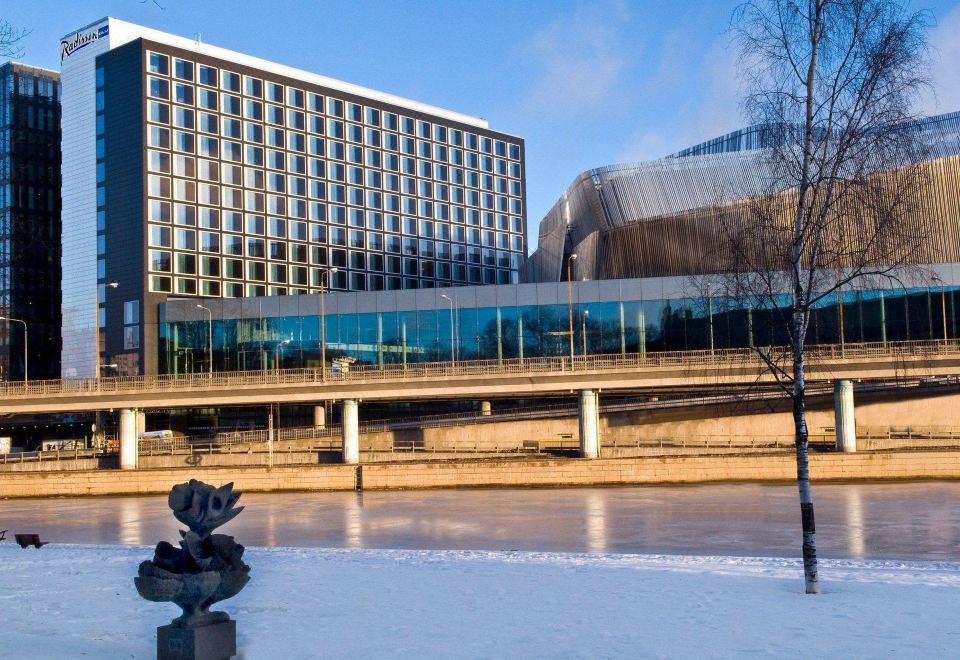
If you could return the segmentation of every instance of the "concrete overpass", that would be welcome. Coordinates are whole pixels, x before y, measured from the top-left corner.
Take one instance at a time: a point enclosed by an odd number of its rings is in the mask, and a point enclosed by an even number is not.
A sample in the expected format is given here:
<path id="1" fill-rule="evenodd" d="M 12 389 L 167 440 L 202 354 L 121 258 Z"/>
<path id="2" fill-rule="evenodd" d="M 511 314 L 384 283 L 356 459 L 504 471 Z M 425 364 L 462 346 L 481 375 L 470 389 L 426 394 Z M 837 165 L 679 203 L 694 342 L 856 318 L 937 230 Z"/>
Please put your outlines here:
<path id="1" fill-rule="evenodd" d="M 599 455 L 599 391 L 739 387 L 772 384 L 777 379 L 767 365 L 768 361 L 789 374 L 791 365 L 784 348 L 772 346 L 761 354 L 752 349 L 580 356 L 572 359 L 561 357 L 425 363 L 408 365 L 352 366 L 345 370 L 291 370 L 42 381 L 7 383 L 0 387 L 0 413 L 76 412 L 119 409 L 120 467 L 134 469 L 138 461 L 138 430 L 142 430 L 139 409 L 202 407 L 342 401 L 342 440 L 344 463 L 359 462 L 359 401 L 515 397 L 575 391 L 579 393 L 580 455 L 593 458 Z M 852 380 L 892 381 L 960 374 L 960 340 L 872 343 L 812 348 L 808 353 L 807 382 L 843 381 L 837 395 L 837 409 L 843 411 L 843 434 L 854 442 Z"/>
<path id="2" fill-rule="evenodd" d="M 0 384 L 0 413 L 56 413 L 135 408 L 176 408 L 325 402 L 351 400 L 484 399 L 509 396 L 520 397 L 585 390 L 653 390 L 761 385 L 774 383 L 774 377 L 755 350 L 749 349 L 611 355 L 578 356 L 572 361 L 562 357 L 446 362 L 378 366 L 354 365 L 343 371 L 309 369 L 131 377 L 15 382 Z M 888 381 L 960 374 L 960 340 L 856 344 L 812 348 L 808 353 L 807 381 L 811 383 L 844 380 Z M 775 346 L 767 352 L 775 359 L 781 349 Z M 776 360 L 789 373 L 789 360 Z"/>

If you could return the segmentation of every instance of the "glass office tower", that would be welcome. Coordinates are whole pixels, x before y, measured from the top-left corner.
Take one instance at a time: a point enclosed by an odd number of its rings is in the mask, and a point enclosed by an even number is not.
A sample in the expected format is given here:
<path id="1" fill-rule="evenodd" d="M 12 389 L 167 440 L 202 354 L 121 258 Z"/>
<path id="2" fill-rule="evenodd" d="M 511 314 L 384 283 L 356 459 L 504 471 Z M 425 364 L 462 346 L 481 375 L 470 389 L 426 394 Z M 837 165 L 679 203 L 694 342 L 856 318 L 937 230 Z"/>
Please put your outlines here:
<path id="1" fill-rule="evenodd" d="M 11 62 L 0 66 L 0 315 L 9 320 L 0 320 L 0 378 L 12 380 L 59 377 L 60 333 L 60 164 L 60 84 L 57 72 Z"/>
<path id="2" fill-rule="evenodd" d="M 65 157 L 84 165 L 65 192 L 64 226 L 64 291 L 71 290 L 69 312 L 65 304 L 63 376 L 90 375 L 107 363 L 108 374 L 150 373 L 157 365 L 157 305 L 169 296 L 223 298 L 312 294 L 326 287 L 342 291 L 381 291 L 516 282 L 526 251 L 523 140 L 490 129 L 486 121 L 111 19 L 105 19 L 63 39 Z M 96 309 L 102 340 L 93 331 Z"/>

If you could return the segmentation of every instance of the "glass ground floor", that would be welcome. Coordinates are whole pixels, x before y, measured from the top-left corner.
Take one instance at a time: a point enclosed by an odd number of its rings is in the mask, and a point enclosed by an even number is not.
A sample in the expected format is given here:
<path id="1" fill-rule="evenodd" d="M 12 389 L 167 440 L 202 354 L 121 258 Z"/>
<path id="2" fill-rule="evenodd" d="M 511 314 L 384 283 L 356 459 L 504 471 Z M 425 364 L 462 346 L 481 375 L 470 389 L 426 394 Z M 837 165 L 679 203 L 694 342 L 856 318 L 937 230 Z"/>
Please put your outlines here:
<path id="1" fill-rule="evenodd" d="M 617 354 L 777 345 L 786 343 L 777 309 L 765 309 L 751 301 L 718 296 L 685 296 L 667 291 L 666 285 L 648 280 L 613 280 L 596 282 L 529 284 L 392 292 L 349 293 L 271 298 L 199 300 L 170 301 L 160 306 L 159 369 L 163 374 L 207 371 L 212 356 L 214 371 L 320 367 L 322 353 L 328 359 L 347 358 L 369 365 L 454 360 L 525 358 L 595 354 Z M 807 342 L 814 345 L 865 342 L 958 338 L 957 307 L 960 302 L 960 287 L 943 285 L 927 287 L 850 290 L 821 301 L 812 317 Z"/>

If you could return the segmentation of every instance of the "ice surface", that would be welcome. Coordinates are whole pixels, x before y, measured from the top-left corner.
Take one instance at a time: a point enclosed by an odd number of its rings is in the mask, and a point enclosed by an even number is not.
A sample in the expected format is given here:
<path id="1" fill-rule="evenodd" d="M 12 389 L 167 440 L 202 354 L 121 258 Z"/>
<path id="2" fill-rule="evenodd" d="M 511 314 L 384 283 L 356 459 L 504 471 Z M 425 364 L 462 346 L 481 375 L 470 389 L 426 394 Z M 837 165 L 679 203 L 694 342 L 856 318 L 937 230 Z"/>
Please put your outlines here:
<path id="1" fill-rule="evenodd" d="M 960 593 L 960 564 L 952 562 L 822 560 L 822 596 L 804 596 L 799 562 L 793 559 L 516 552 L 286 548 L 250 548 L 246 557 L 252 568 L 250 585 L 234 599 L 221 604 L 238 622 L 240 658 L 546 658 L 671 657 L 706 658 L 795 657 L 804 658 L 873 657 L 927 658 L 960 656 L 960 628 L 955 615 Z M 4 543 L 0 545 L 0 602 L 3 614 L 0 655 L 13 658 L 153 658 L 156 628 L 179 614 L 175 606 L 141 601 L 131 582 L 139 562 L 153 554 L 150 546 L 50 545 L 38 551 Z"/>

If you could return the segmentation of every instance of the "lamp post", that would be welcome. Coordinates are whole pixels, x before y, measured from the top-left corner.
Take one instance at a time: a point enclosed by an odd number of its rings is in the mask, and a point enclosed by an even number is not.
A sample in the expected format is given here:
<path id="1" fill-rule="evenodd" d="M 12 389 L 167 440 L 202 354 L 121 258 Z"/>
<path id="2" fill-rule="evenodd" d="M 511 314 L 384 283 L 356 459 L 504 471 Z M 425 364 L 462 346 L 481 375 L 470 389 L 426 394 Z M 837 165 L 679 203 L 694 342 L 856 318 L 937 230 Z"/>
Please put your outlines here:
<path id="1" fill-rule="evenodd" d="M 24 382 L 28 381 L 28 334 L 26 322 L 20 319 L 12 318 L 13 317 L 0 316 L 0 320 L 19 323 L 23 325 L 24 341 L 23 353 L 24 365 Z"/>
<path id="2" fill-rule="evenodd" d="M 944 341 L 948 340 L 947 310 L 945 292 L 945 283 L 943 279 L 936 275 L 934 275 L 932 279 L 940 285 L 941 293 L 942 320 L 943 332 L 943 337 Z"/>
<path id="3" fill-rule="evenodd" d="M 208 349 L 208 374 L 212 376 L 213 356 L 212 329 L 212 310 L 204 305 L 196 304 L 196 308 L 206 311 L 208 316 L 208 341 L 207 345 Z"/>
<path id="4" fill-rule="evenodd" d="M 571 363 L 571 369 L 573 368 L 574 352 L 573 312 L 572 295 L 572 262 L 577 259 L 577 254 L 574 253 L 569 256 L 567 261 L 568 317 L 569 346 Z"/>
<path id="5" fill-rule="evenodd" d="M 582 317 L 582 326 L 581 330 L 582 338 L 583 352 L 583 356 L 586 357 L 587 355 L 587 320 L 589 316 L 589 310 L 584 310 Z"/>
<path id="6" fill-rule="evenodd" d="M 454 301 L 451 297 L 444 293 L 445 294 L 441 294 L 441 298 L 446 299 L 450 306 L 450 324 L 451 346 L 451 362 L 455 367 L 456 361 L 456 340 L 455 331 L 454 308 Z"/>
<path id="7" fill-rule="evenodd" d="M 324 295 L 329 284 L 329 274 L 338 272 L 338 267 L 323 270 L 323 279 L 319 294 L 320 307 L 321 355 L 321 374 L 322 380 L 325 380 L 326 364 L 325 314 L 325 299 Z"/>
<path id="8" fill-rule="evenodd" d="M 100 303 L 99 296 L 99 283 L 95 288 L 95 310 L 94 325 L 95 347 L 95 371 L 94 376 L 95 380 L 99 380 L 100 374 L 100 367 L 99 367 L 101 356 L 99 318 L 99 307 Z M 118 289 L 119 283 L 115 281 L 104 284 L 105 289 Z"/>
<path id="9" fill-rule="evenodd" d="M 280 369 L 280 359 L 282 347 L 290 343 L 291 339 L 285 339 L 277 344 L 275 351 L 275 356 L 276 370 L 279 371 Z"/>
<path id="10" fill-rule="evenodd" d="M 709 281 L 706 286 L 707 293 L 708 311 L 709 340 L 710 352 L 711 356 L 713 356 L 715 347 L 714 338 L 713 310 L 712 301 L 712 286 Z"/>

